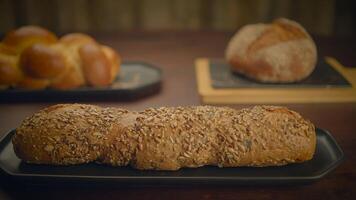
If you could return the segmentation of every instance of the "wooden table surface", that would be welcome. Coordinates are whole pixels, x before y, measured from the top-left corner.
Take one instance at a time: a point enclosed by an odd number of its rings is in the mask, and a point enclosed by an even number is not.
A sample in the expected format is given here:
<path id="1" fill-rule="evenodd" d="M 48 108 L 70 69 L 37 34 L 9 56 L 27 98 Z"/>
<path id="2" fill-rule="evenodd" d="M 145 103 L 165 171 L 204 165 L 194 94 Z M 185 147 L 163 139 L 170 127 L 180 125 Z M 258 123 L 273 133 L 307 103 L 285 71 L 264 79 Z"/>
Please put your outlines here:
<path id="1" fill-rule="evenodd" d="M 356 103 L 345 103 L 341 104 L 301 104 L 285 105 L 307 117 L 318 127 L 329 130 L 343 149 L 347 159 L 334 171 L 319 181 L 308 185 L 288 186 L 194 186 L 144 187 L 131 187 L 99 186 L 95 187 L 81 186 L 72 187 L 60 186 L 19 186 L 10 185 L 0 178 L 0 199 L 26 198 L 65 199 L 116 199 L 120 198 L 131 199 L 212 199 L 284 199 L 288 198 L 295 199 L 307 198 L 320 199 L 351 199 L 356 196 L 356 155 Z M 224 49 L 231 33 L 215 32 L 164 32 L 148 33 L 136 32 L 134 33 L 104 34 L 95 34 L 96 38 L 101 42 L 117 49 L 125 60 L 138 60 L 148 62 L 158 66 L 163 70 L 163 85 L 159 94 L 131 102 L 86 102 L 103 106 L 112 106 L 138 110 L 148 107 L 190 105 L 196 105 L 200 104 L 194 73 L 193 62 L 196 57 L 204 57 L 221 58 L 224 54 Z M 38 110 L 54 103 L 9 103 L 0 105 L 0 136 L 19 125 L 23 119 Z M 356 66 L 356 59 L 351 47 L 355 47 L 355 40 L 324 38 L 316 37 L 316 42 L 318 46 L 320 55 L 330 55 L 334 56 L 347 66 Z M 236 108 L 241 108 L 250 105 L 230 105 Z"/>

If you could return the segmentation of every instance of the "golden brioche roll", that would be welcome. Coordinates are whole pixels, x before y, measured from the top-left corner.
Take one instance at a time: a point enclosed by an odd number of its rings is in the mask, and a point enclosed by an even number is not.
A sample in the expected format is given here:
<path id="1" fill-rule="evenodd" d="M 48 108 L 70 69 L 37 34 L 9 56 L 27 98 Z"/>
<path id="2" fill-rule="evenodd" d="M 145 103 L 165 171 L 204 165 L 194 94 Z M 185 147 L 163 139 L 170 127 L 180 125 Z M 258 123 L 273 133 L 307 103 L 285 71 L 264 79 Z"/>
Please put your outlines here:
<path id="1" fill-rule="evenodd" d="M 76 44 L 77 45 L 81 45 L 89 43 L 96 43 L 96 41 L 90 36 L 86 34 L 80 33 L 69 33 L 71 34 L 67 34 L 60 38 L 59 42 L 60 42 L 67 45 L 72 45 Z"/>
<path id="2" fill-rule="evenodd" d="M 113 50 L 108 48 L 104 49 L 101 45 L 97 44 L 95 40 L 88 35 L 79 33 L 71 33 L 73 34 L 68 34 L 59 39 L 59 43 L 54 46 L 54 48 L 58 48 L 67 59 L 71 69 L 63 76 L 59 77 L 56 81 L 52 83 L 52 87 L 60 89 L 64 89 L 73 88 L 84 84 L 85 83 L 92 86 L 105 86 L 110 84 L 116 76 L 120 63 L 118 55 Z"/>
<path id="3" fill-rule="evenodd" d="M 93 86 L 104 86 L 110 84 L 115 79 L 119 69 L 120 59 L 117 53 L 113 49 L 98 44 L 89 36 L 84 34 L 75 33 L 66 35 L 61 38 L 59 43 L 51 46 L 58 50 L 66 59 L 70 69 L 62 76 L 60 76 L 52 82 L 51 87 L 58 89 L 68 89 L 77 87 L 86 84 Z"/>
<path id="4" fill-rule="evenodd" d="M 68 71 L 64 74 L 60 76 L 56 79 L 52 81 L 50 87 L 52 88 L 64 90 L 67 89 L 71 89 L 76 88 L 80 86 L 84 85 L 84 80 L 80 79 L 83 77 L 80 75 L 79 76 L 75 68 L 71 67 L 70 67 Z"/>
<path id="5" fill-rule="evenodd" d="M 119 70 L 119 66 L 121 62 L 119 56 L 114 50 L 109 47 L 103 46 L 98 43 L 89 35 L 78 33 L 74 33 L 65 35 L 58 40 L 54 34 L 42 28 L 34 26 L 27 26 L 18 29 L 7 34 L 4 40 L 0 45 L 0 73 L 0 87 L 5 88 L 12 86 L 17 86 L 22 88 L 39 89 L 50 87 L 57 89 L 71 89 L 85 85 L 96 86 L 107 86 L 114 80 Z"/>
<path id="6" fill-rule="evenodd" d="M 111 82 L 115 80 L 116 77 L 120 70 L 121 60 L 121 58 L 117 52 L 113 49 L 107 46 L 103 45 L 102 44 L 101 48 L 104 53 L 109 60 L 111 64 Z"/>
<path id="7" fill-rule="evenodd" d="M 22 76 L 22 72 L 17 66 L 17 57 L 12 55 L 0 54 L 0 85 L 4 88 L 15 85 L 21 80 Z"/>
<path id="8" fill-rule="evenodd" d="M 49 46 L 42 44 L 34 44 L 24 50 L 20 57 L 20 66 L 23 71 L 30 76 L 34 78 L 48 78 L 50 79 L 55 77 L 66 70 L 67 65 L 64 58 L 62 54 Z"/>
<path id="9" fill-rule="evenodd" d="M 3 40 L 3 44 L 10 47 L 11 48 L 18 53 L 19 53 L 26 48 L 32 45 L 32 44 L 39 43 L 52 44 L 58 41 L 56 35 L 49 31 L 43 28 L 36 26 L 25 26 L 12 31 L 11 31 L 7 34 Z"/>
<path id="10" fill-rule="evenodd" d="M 79 54 L 82 61 L 83 73 L 86 80 L 89 85 L 96 86 L 106 86 L 110 84 L 111 82 L 111 64 L 105 54 L 101 49 L 99 45 L 91 43 L 89 43 L 84 45 L 79 48 Z"/>
<path id="11" fill-rule="evenodd" d="M 28 76 L 24 76 L 21 80 L 17 85 L 18 88 L 22 88 L 36 90 L 43 89 L 47 88 L 50 84 L 50 80 L 46 79 L 37 78 L 33 78 Z"/>
<path id="12" fill-rule="evenodd" d="M 80 33 L 72 33 L 64 35 L 60 38 L 58 43 L 52 47 L 59 50 L 63 54 L 66 59 L 69 66 L 69 70 L 61 76 L 60 76 L 52 83 L 51 87 L 58 89 L 69 89 L 78 87 L 87 84 L 84 76 L 83 71 L 82 61 L 79 55 L 79 48 L 83 45 L 89 43 L 96 43 L 96 41 L 90 36 L 86 34 Z"/>
<path id="13" fill-rule="evenodd" d="M 17 54 L 14 48 L 11 47 L 6 45 L 5 44 L 0 42 L 0 54 L 13 55 L 13 56 L 17 55 Z"/>
<path id="14" fill-rule="evenodd" d="M 86 84 L 83 74 L 81 60 L 79 57 L 78 50 L 78 46 L 67 46 L 60 42 L 51 46 L 51 49 L 52 48 L 59 52 L 64 58 L 66 62 L 67 67 L 66 71 L 59 75 L 52 81 L 51 86 L 52 88 L 59 89 L 72 89 Z"/>

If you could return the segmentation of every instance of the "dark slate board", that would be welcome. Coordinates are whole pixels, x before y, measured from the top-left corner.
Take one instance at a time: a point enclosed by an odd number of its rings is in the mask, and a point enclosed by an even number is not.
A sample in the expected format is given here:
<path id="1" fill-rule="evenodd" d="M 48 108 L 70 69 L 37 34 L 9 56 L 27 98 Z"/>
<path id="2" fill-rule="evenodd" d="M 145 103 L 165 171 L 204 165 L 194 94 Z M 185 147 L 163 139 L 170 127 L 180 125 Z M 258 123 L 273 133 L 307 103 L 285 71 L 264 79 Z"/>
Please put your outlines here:
<path id="1" fill-rule="evenodd" d="M 13 89 L 0 90 L 0 102 L 5 102 L 9 103 L 16 102 L 61 102 L 65 101 L 67 102 L 90 101 L 123 101 L 134 100 L 158 92 L 161 84 L 161 70 L 158 68 L 149 64 L 141 62 L 126 62 L 121 65 L 120 73 L 111 86 L 107 87 L 83 87 L 67 90 L 56 90 L 52 89 L 38 90 L 29 90 L 13 88 Z"/>
<path id="2" fill-rule="evenodd" d="M 319 60 L 315 69 L 310 76 L 303 80 L 299 82 L 295 83 L 287 83 L 279 84 L 263 83 L 257 82 L 242 75 L 232 72 L 228 63 L 223 60 L 210 60 L 210 71 L 212 83 L 212 87 L 217 89 L 228 88 L 314 88 L 337 87 L 352 87 L 350 83 L 337 71 L 331 66 L 323 59 Z"/>

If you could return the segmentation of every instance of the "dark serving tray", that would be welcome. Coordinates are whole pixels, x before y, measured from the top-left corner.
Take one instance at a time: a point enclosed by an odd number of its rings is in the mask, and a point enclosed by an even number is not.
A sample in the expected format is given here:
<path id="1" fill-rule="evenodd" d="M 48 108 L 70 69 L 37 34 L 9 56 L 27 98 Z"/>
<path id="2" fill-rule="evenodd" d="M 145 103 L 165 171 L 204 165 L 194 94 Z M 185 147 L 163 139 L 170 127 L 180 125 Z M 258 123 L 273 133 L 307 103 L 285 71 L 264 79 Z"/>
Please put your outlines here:
<path id="1" fill-rule="evenodd" d="M 115 167 L 100 165 L 93 163 L 83 165 L 69 166 L 56 166 L 27 164 L 23 162 L 15 155 L 11 141 L 14 131 L 10 132 L 3 137 L 0 142 L 0 169 L 2 169 L 4 176 L 17 183 L 34 184 L 92 184 L 110 184 L 143 185 L 178 184 L 231 184 L 248 185 L 263 184 L 290 184 L 307 183 L 318 180 L 325 176 L 338 166 L 342 161 L 345 155 L 329 132 L 317 128 L 317 148 L 313 159 L 304 163 L 287 165 L 278 167 L 265 167 L 261 168 L 251 167 L 225 168 L 221 168 L 210 166 L 195 168 L 187 168 L 172 172 L 170 171 L 144 171 L 136 170 L 130 167 Z"/>
<path id="2" fill-rule="evenodd" d="M 13 88 L 13 89 L 0 90 L 0 102 L 28 102 L 69 101 L 97 101 L 106 100 L 123 101 L 132 100 L 158 92 L 161 84 L 161 70 L 158 68 L 149 64 L 141 62 L 125 62 L 121 64 L 119 74 L 111 86 L 105 87 L 83 87 L 67 90 L 56 90 L 52 89 L 36 90 L 30 90 Z"/>
<path id="3" fill-rule="evenodd" d="M 325 60 L 323 57 L 319 56 L 319 60 L 318 60 L 314 71 L 305 79 L 295 83 L 263 83 L 257 82 L 244 76 L 237 73 L 233 73 L 230 68 L 229 64 L 225 60 L 219 59 L 212 59 L 209 64 L 212 86 L 217 89 L 232 88 L 302 88 L 300 87 L 309 88 L 317 88 L 348 87 L 352 87 L 352 85 L 336 70 L 329 64 Z"/>

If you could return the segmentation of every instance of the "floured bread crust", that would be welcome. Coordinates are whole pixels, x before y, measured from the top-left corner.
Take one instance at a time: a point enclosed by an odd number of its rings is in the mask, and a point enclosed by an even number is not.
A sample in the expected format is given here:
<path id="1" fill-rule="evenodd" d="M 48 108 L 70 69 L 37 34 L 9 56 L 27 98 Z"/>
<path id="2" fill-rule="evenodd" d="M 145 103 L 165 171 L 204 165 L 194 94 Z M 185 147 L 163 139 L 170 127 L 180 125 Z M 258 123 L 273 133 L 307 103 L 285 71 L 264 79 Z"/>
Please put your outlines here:
<path id="1" fill-rule="evenodd" d="M 275 20 L 272 24 L 256 24 L 244 26 L 233 36 L 228 45 L 226 51 L 226 58 L 230 65 L 232 70 L 244 75 L 252 79 L 263 82 L 294 82 L 302 80 L 311 74 L 315 67 L 317 60 L 317 52 L 315 44 L 312 39 L 302 26 L 295 22 L 284 18 Z"/>

